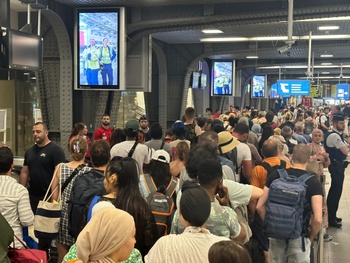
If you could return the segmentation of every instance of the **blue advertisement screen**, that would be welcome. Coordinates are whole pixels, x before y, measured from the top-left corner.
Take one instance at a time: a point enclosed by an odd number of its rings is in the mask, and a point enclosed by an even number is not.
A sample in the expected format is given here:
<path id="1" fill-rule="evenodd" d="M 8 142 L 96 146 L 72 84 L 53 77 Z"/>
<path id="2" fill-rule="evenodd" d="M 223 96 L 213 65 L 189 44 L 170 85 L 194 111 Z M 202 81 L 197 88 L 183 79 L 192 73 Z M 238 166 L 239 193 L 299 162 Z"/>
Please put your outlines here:
<path id="1" fill-rule="evenodd" d="M 278 95 L 286 97 L 289 96 L 306 96 L 310 95 L 310 81 L 308 80 L 278 80 L 277 83 L 277 91 Z"/>
<path id="2" fill-rule="evenodd" d="M 213 87 L 212 94 L 215 95 L 227 95 L 232 96 L 233 88 L 233 78 L 232 80 L 233 72 L 233 62 L 219 62 L 215 61 L 213 65 Z"/>
<path id="3" fill-rule="evenodd" d="M 337 84 L 337 96 L 335 96 L 339 99 L 343 99 L 348 100 L 349 98 L 349 84 L 343 83 L 339 83 L 341 84 Z"/>
<path id="4" fill-rule="evenodd" d="M 252 90 L 251 97 L 254 98 L 265 97 L 266 78 L 266 76 L 253 76 L 252 80 L 252 84 L 251 89 Z"/>

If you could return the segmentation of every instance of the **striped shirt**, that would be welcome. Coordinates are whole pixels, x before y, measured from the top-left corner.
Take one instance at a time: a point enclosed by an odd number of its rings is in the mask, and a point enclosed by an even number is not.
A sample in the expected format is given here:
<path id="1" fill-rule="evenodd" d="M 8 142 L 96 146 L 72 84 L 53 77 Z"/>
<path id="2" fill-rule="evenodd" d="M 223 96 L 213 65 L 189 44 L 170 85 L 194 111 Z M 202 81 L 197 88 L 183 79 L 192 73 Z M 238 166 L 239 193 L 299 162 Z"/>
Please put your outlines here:
<path id="1" fill-rule="evenodd" d="M 0 212 L 8 222 L 14 231 L 15 235 L 21 239 L 23 239 L 22 226 L 28 226 L 32 225 L 34 221 L 34 216 L 30 204 L 29 199 L 29 195 L 27 189 L 10 176 L 6 175 L 0 175 Z M 22 247 L 18 241 L 15 242 L 16 248 L 20 248 Z"/>

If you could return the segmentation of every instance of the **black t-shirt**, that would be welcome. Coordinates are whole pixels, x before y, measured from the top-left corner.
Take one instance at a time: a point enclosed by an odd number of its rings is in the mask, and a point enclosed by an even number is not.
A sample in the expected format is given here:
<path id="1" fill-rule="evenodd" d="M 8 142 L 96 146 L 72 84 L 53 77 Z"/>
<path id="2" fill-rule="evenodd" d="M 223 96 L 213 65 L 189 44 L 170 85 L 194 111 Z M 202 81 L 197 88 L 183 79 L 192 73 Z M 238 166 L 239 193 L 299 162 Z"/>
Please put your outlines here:
<path id="1" fill-rule="evenodd" d="M 30 187 L 29 192 L 30 195 L 43 198 L 48 188 L 52 178 L 54 172 L 55 166 L 62 162 L 65 162 L 65 155 L 62 148 L 56 144 L 51 142 L 43 147 L 39 147 L 35 144 L 26 151 L 24 161 L 24 166 L 28 166 L 29 174 L 30 181 L 29 182 Z"/>
<path id="2" fill-rule="evenodd" d="M 315 195 L 323 195 L 323 190 L 321 184 L 319 180 L 316 176 L 313 176 L 306 181 L 307 188 L 306 193 L 306 198 L 307 202 L 311 205 L 311 197 Z M 265 186 L 269 188 L 272 182 L 276 179 L 280 178 L 279 174 L 277 171 L 273 171 L 267 178 Z M 300 169 L 290 168 L 286 170 L 289 175 L 293 175 L 297 177 L 299 177 L 306 173 L 306 171 Z"/>

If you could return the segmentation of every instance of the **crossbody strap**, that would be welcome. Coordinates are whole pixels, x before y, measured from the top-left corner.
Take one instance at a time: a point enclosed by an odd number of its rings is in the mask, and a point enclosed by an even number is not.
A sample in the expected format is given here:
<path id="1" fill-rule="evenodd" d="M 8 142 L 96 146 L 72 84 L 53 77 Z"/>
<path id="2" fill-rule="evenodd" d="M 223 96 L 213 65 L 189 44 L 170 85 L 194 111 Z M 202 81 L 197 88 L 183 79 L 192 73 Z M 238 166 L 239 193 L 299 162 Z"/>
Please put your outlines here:
<path id="1" fill-rule="evenodd" d="M 131 158 L 135 150 L 138 143 L 136 140 L 135 142 L 128 154 L 129 155 L 127 156 Z"/>
<path id="2" fill-rule="evenodd" d="M 92 210 L 93 208 L 100 198 L 100 196 L 95 196 L 92 200 L 90 204 L 87 216 L 87 222 L 89 222 L 92 216 Z"/>
<path id="3" fill-rule="evenodd" d="M 157 191 L 156 187 L 153 180 L 149 174 L 143 174 L 144 181 L 146 185 L 147 189 L 149 193 L 153 193 Z"/>
<path id="4" fill-rule="evenodd" d="M 61 189 L 61 193 L 63 193 L 63 192 L 70 182 L 71 182 L 75 175 L 77 175 L 85 166 L 86 165 L 82 164 L 80 165 L 76 168 L 75 169 L 72 173 L 69 178 L 66 179 Z"/>
<path id="5" fill-rule="evenodd" d="M 43 200 L 45 201 L 49 200 L 55 191 L 58 190 L 58 186 L 59 187 L 61 183 L 60 184 L 60 179 L 59 181 L 59 185 L 57 185 L 57 187 L 53 190 L 49 196 L 48 195 L 49 192 L 51 188 L 52 184 L 54 180 L 57 175 L 58 171 L 60 171 L 62 164 L 63 163 L 61 163 L 57 165 L 57 167 L 54 172 L 53 176 L 46 193 Z M 57 201 L 60 201 L 61 199 L 61 192 L 59 192 L 59 197 Z"/>

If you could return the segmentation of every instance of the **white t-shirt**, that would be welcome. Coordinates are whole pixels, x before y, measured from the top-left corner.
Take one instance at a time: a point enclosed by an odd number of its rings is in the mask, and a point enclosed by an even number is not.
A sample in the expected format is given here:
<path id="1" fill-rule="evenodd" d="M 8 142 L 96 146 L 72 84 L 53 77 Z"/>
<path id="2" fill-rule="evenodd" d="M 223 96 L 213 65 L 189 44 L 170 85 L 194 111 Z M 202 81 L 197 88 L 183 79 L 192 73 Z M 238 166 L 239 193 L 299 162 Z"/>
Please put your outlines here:
<path id="1" fill-rule="evenodd" d="M 143 164 L 147 164 L 149 163 L 153 153 L 153 149 L 150 148 L 143 144 L 138 143 L 132 156 L 131 157 L 136 160 L 137 164 L 138 162 L 139 173 L 137 174 L 141 174 L 143 170 Z M 114 145 L 110 151 L 111 158 L 115 157 L 116 156 L 123 157 L 127 157 L 129 153 L 135 142 L 136 141 L 124 141 L 115 145 Z"/>
<path id="2" fill-rule="evenodd" d="M 251 151 L 248 145 L 244 143 L 241 143 L 237 145 L 237 157 L 238 173 L 236 181 L 240 182 L 240 178 L 242 170 L 242 162 L 245 161 L 252 161 L 252 156 Z M 233 137 L 235 138 L 234 135 Z"/>
<path id="3" fill-rule="evenodd" d="M 222 241 L 226 241 L 231 240 L 225 237 L 221 237 L 213 235 L 207 230 L 202 228 L 189 226 L 185 230 L 183 234 L 177 235 L 171 234 L 160 238 L 151 249 L 145 257 L 145 263 L 191 263 L 195 262 L 208 263 L 208 253 L 211 246 L 215 243 Z"/>

